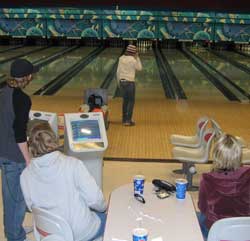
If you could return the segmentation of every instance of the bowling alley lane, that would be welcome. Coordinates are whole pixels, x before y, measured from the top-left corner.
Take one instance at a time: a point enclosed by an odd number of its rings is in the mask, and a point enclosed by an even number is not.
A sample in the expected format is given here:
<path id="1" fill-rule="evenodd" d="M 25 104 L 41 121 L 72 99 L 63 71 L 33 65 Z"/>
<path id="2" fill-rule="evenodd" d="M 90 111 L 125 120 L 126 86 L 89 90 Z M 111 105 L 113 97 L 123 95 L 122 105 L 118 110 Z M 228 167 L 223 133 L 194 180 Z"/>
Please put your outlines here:
<path id="1" fill-rule="evenodd" d="M 23 56 L 22 58 L 26 59 L 33 63 L 34 62 L 41 59 L 41 60 L 46 57 L 50 56 L 59 52 L 66 48 L 64 47 L 48 47 L 50 48 L 46 48 L 40 51 Z M 0 64 L 0 72 L 3 73 L 7 74 L 9 73 L 9 69 L 11 64 L 13 60 L 11 61 L 9 61 L 3 64 Z M 14 51 L 13 49 L 11 52 Z M 36 48 L 35 46 L 34 50 Z M 0 55 L 2 55 L 1 52 Z"/>
<path id="2" fill-rule="evenodd" d="M 18 46 L 3 45 L 0 45 L 0 51 L 4 51 L 9 50 L 9 52 L 11 48 L 14 48 Z"/>
<path id="3" fill-rule="evenodd" d="M 8 51 L 0 54 L 0 61 L 2 61 L 9 58 L 14 57 L 20 54 L 23 54 L 30 51 L 42 48 L 41 46 L 28 46 L 24 47 L 11 50 Z"/>
<path id="4" fill-rule="evenodd" d="M 152 50 L 144 50 L 146 51 L 141 51 L 139 54 L 142 64 L 142 71 L 138 71 L 136 74 L 136 98 L 152 98 L 157 99 L 161 98 L 165 99 L 166 98 L 160 77 L 158 68 L 154 54 Z"/>
<path id="5" fill-rule="evenodd" d="M 203 48 L 198 48 L 193 50 L 194 52 L 211 65 L 228 78 L 234 83 L 242 89 L 249 93 L 250 93 L 250 75 L 247 73 L 241 70 L 229 63 L 213 54 L 207 50 Z"/>
<path id="6" fill-rule="evenodd" d="M 206 78 L 204 74 L 193 65 L 191 61 L 184 56 L 179 50 L 175 49 L 168 49 L 163 51 L 163 53 L 166 57 L 175 75 L 179 81 L 188 99 L 193 100 L 208 100 L 206 99 L 215 100 L 226 100 L 226 97 Z"/>
<path id="7" fill-rule="evenodd" d="M 34 62 L 40 60 L 41 60 L 46 57 L 53 55 L 62 51 L 67 48 L 65 47 L 50 47 L 48 48 L 47 48 L 38 52 L 33 53 L 26 56 L 24 56 L 24 58 L 32 62 Z"/>
<path id="8" fill-rule="evenodd" d="M 107 48 L 102 52 L 91 62 L 77 74 L 64 86 L 54 95 L 63 96 L 77 96 L 82 97 L 83 95 L 84 89 L 91 88 L 96 88 L 100 87 L 102 83 L 105 79 L 107 75 L 112 69 L 116 61 L 122 52 L 122 48 Z"/>
<path id="9" fill-rule="evenodd" d="M 56 78 L 59 75 L 70 68 L 72 66 L 85 57 L 92 51 L 96 48 L 86 47 L 81 47 L 59 58 L 47 65 L 42 68 L 39 72 L 35 74 L 33 79 L 31 83 L 25 88 L 25 92 L 31 95 L 32 94 L 39 89 L 49 82 Z"/>
<path id="10" fill-rule="evenodd" d="M 250 67 L 250 57 L 245 56 L 240 54 L 236 52 L 230 51 L 222 51 L 222 54 L 233 59 L 234 60 L 248 67 L 249 69 Z"/>

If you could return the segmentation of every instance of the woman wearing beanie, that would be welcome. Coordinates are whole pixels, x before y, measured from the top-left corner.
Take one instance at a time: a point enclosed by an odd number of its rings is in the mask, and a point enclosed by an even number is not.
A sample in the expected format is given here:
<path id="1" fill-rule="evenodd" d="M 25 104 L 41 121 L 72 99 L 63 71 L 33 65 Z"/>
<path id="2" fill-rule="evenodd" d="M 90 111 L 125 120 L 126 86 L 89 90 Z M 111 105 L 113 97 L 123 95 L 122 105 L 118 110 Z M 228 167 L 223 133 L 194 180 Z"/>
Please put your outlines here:
<path id="1" fill-rule="evenodd" d="M 11 78 L 3 88 L 0 95 L 0 161 L 2 169 L 2 192 L 3 200 L 4 222 L 4 229 L 5 235 L 8 241 L 24 241 L 26 238 L 26 234 L 22 224 L 24 219 L 26 208 L 20 185 L 20 176 L 25 166 L 29 164 L 30 160 L 27 144 L 27 138 L 26 134 L 27 124 L 29 117 L 29 112 L 31 108 L 31 100 L 29 96 L 24 93 L 22 89 L 28 85 L 32 79 L 32 74 L 38 71 L 38 68 L 34 66 L 28 61 L 24 59 L 17 59 L 11 64 L 10 71 Z"/>
<path id="2" fill-rule="evenodd" d="M 117 79 L 119 82 L 123 98 L 122 117 L 122 122 L 124 126 L 134 126 L 135 124 L 132 120 L 133 111 L 135 100 L 135 73 L 138 69 L 139 72 L 142 68 L 141 62 L 137 52 L 136 46 L 132 45 L 128 45 L 126 49 L 125 54 L 120 57 L 119 60 L 117 71 Z"/>

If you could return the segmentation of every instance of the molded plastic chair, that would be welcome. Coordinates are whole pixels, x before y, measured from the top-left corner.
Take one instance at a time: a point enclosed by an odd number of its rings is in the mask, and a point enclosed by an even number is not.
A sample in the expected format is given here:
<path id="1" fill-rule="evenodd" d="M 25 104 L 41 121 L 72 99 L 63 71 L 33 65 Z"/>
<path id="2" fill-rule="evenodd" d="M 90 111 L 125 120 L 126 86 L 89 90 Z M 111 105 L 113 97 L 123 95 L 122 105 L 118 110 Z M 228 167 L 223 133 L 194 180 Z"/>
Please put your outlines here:
<path id="1" fill-rule="evenodd" d="M 218 123 L 213 119 L 211 119 L 211 123 L 212 127 L 215 131 L 215 138 L 217 139 L 224 133 L 222 129 Z M 242 137 L 236 136 L 235 137 L 241 146 L 242 148 L 246 147 L 246 143 L 244 139 Z"/>
<path id="2" fill-rule="evenodd" d="M 245 164 L 250 164 L 250 149 L 246 148 L 243 148 L 242 151 L 242 163 Z"/>
<path id="3" fill-rule="evenodd" d="M 199 164 L 208 162 L 211 146 L 212 141 L 215 136 L 215 130 L 210 128 L 206 130 L 203 134 L 201 144 L 202 145 L 198 148 L 192 148 L 182 147 L 178 146 L 173 148 L 173 158 L 182 162 L 183 162 L 183 170 L 186 175 L 186 176 L 188 183 L 188 190 L 193 191 L 197 190 L 199 188 L 194 186 L 193 187 L 192 180 L 193 176 L 196 172 L 194 163 L 199 163 Z"/>
<path id="4" fill-rule="evenodd" d="M 67 222 L 61 217 L 50 212 L 44 209 L 35 207 L 32 207 L 33 218 L 34 222 L 34 235 L 37 241 L 41 241 L 46 237 L 52 235 L 57 235 L 61 237 L 66 241 L 74 241 L 72 232 L 71 228 Z"/>
<path id="5" fill-rule="evenodd" d="M 209 232 L 207 241 L 249 241 L 250 239 L 250 217 L 235 217 L 231 218 L 227 218 L 221 219 L 215 222 L 210 229 Z"/>
<path id="6" fill-rule="evenodd" d="M 173 145 L 178 146 L 182 146 L 186 147 L 197 148 L 201 146 L 201 142 L 202 136 L 204 132 L 209 121 L 209 118 L 207 117 L 201 117 L 197 122 L 197 128 L 196 126 L 197 132 L 196 130 L 196 135 L 192 136 L 179 135 L 175 134 L 171 135 L 170 140 Z"/>
<path id="7" fill-rule="evenodd" d="M 67 241 L 65 239 L 58 235 L 54 234 L 50 235 L 49 235 L 42 239 L 42 241 Z"/>

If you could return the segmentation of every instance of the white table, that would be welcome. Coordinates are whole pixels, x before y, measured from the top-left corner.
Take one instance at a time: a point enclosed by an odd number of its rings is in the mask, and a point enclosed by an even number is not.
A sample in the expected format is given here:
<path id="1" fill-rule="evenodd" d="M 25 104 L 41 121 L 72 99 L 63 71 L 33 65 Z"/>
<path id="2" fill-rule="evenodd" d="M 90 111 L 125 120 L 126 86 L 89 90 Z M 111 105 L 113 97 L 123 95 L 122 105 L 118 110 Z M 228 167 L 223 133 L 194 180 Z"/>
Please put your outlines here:
<path id="1" fill-rule="evenodd" d="M 155 194 L 153 194 L 153 185 L 149 183 L 145 183 L 144 196 L 146 203 L 143 204 L 135 199 L 133 195 L 133 184 L 132 183 L 120 187 L 112 192 L 110 199 L 107 219 L 104 237 L 104 241 L 132 241 L 132 231 L 134 228 L 141 227 L 148 229 L 149 232 L 148 241 L 203 241 L 203 239 L 191 197 L 187 192 L 185 201 L 176 199 L 175 194 L 168 198 L 162 199 L 157 198 Z"/>

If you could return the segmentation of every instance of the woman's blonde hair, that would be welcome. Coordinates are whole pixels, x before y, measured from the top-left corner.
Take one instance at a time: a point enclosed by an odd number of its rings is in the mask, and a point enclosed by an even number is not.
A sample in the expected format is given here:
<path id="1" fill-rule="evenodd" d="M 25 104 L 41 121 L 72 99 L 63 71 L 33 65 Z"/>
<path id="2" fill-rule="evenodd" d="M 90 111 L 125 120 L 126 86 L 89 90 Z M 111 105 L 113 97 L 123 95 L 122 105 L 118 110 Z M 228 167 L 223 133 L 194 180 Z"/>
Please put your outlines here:
<path id="1" fill-rule="evenodd" d="M 54 151 L 59 147 L 57 138 L 55 134 L 47 121 L 39 121 L 33 125 L 30 129 L 29 136 L 29 140 L 28 142 L 30 151 L 33 157 L 36 157 L 41 156 L 50 152 Z"/>
<path id="2" fill-rule="evenodd" d="M 25 76 L 20 78 L 11 78 L 7 80 L 7 84 L 11 87 L 16 88 L 24 88 L 29 84 L 32 79 L 32 76 L 28 75 L 29 76 Z"/>
<path id="3" fill-rule="evenodd" d="M 236 138 L 231 135 L 227 134 L 223 134 L 225 135 L 221 136 L 215 145 L 213 152 L 213 159 L 214 161 L 213 165 L 213 169 L 214 171 L 218 171 L 223 170 L 230 171 L 238 169 L 241 165 L 242 149 Z"/>

